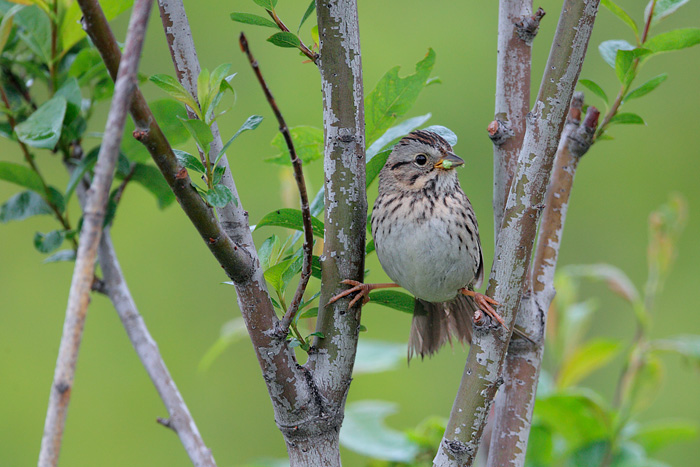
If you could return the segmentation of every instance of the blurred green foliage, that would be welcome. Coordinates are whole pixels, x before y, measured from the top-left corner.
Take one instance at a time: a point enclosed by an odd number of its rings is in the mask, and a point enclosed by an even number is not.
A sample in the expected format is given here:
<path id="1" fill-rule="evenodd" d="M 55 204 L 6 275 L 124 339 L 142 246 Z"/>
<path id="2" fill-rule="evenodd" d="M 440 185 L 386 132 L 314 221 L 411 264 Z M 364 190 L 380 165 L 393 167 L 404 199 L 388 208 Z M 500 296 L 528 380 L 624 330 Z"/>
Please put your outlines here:
<path id="1" fill-rule="evenodd" d="M 646 123 L 651 131 L 636 128 L 608 130 L 617 140 L 595 145 L 582 163 L 570 210 L 560 265 L 608 261 L 618 267 L 569 268 L 562 279 L 551 347 L 530 444 L 532 465 L 582 465 L 607 456 L 616 465 L 640 465 L 648 455 L 676 466 L 695 462 L 691 443 L 667 448 L 668 442 L 694 438 L 700 408 L 693 390 L 698 376 L 672 359 L 660 360 L 661 353 L 672 352 L 698 358 L 694 286 L 697 276 L 697 222 L 691 214 L 686 235 L 678 237 L 679 203 L 652 216 L 649 268 L 644 267 L 645 216 L 673 191 L 684 193 L 691 213 L 698 210 L 697 151 L 689 136 L 698 131 L 695 76 L 700 62 L 697 48 L 642 66 L 652 54 L 697 44 L 697 33 L 687 28 L 689 18 L 700 18 L 698 2 L 658 0 L 648 52 L 633 52 L 641 42 L 639 1 L 602 2 L 618 17 L 601 10 L 582 75 L 585 87 L 613 108 L 608 96 L 618 95 L 627 112 L 612 115 L 609 123 Z M 80 213 L 75 201 L 70 202 L 75 185 L 62 166 L 78 138 L 88 153 L 75 171 L 90 172 L 112 89 L 104 66 L 79 27 L 77 4 L 69 1 L 57 27 L 61 39 L 52 51 L 48 2 L 26 7 L 1 1 L 0 66 L 18 137 L 34 156 L 27 159 L 15 141 L 0 139 L 0 178 L 23 187 L 0 183 L 0 249 L 2 310 L 0 314 L 1 436 L 0 465 L 26 465 L 35 462 L 72 268 L 70 264 L 40 265 L 40 261 L 71 260 Z M 285 450 L 270 413 L 267 393 L 249 344 L 239 330 L 233 288 L 217 285 L 225 278 L 177 207 L 156 212 L 146 198 L 153 195 L 164 209 L 174 198 L 140 147 L 130 136 L 126 135 L 118 174 L 151 192 L 117 183 L 112 198 L 113 235 L 129 285 L 205 438 L 220 465 L 244 465 L 258 458 L 284 458 Z M 364 74 L 368 111 L 368 174 L 376 175 L 392 141 L 431 118 L 461 135 L 460 153 L 469 163 L 461 178 L 479 216 L 486 258 L 490 257 L 490 142 L 483 131 L 492 117 L 497 5 L 452 4 L 444 6 L 407 1 L 398 6 L 360 1 Z M 64 465 L 189 465 L 177 437 L 154 422 L 164 411 L 107 300 L 96 296 L 91 306 L 61 458 Z M 418 464 L 428 462 L 441 435 L 441 422 L 431 416 L 449 413 L 465 356 L 445 350 L 433 360 L 404 367 L 404 346 L 381 341 L 406 342 L 410 320 L 406 315 L 370 304 L 362 315 L 367 332 L 360 340 L 357 374 L 373 372 L 355 379 L 348 404 L 348 426 L 374 426 L 382 446 L 408 446 Z M 277 37 L 273 44 L 299 47 L 301 56 L 264 44 L 271 32 L 246 16 L 227 17 L 231 10 L 262 11 L 251 2 L 186 4 L 202 64 L 231 63 L 230 72 L 238 72 L 236 108 L 215 117 L 224 135 L 259 126 L 245 115 L 270 114 L 245 60 L 233 43 L 243 26 L 288 122 L 295 128 L 321 127 L 318 76 L 312 64 L 302 65 L 304 41 L 315 51 L 318 39 L 309 5 L 260 1 L 256 4 L 274 9 L 279 18 L 302 18 L 293 39 Z M 228 150 L 232 171 L 252 224 L 296 197 L 285 192 L 290 170 L 260 163 L 263 159 L 289 160 L 270 122 Z M 180 148 L 188 169 L 204 172 L 207 192 L 214 188 L 215 166 L 199 170 L 196 145 L 177 117 L 185 118 L 183 107 L 167 108 L 173 101 L 162 101 L 166 135 Z M 158 18 L 152 22 L 141 71 L 163 84 L 172 68 Z M 284 256 L 286 232 L 280 228 L 276 236 L 255 234 L 259 246 L 269 248 L 268 267 L 294 259 Z M 533 88 L 545 60 L 554 26 L 548 15 L 533 48 Z M 297 142 L 308 141 L 308 162 L 319 158 L 319 132 L 296 129 Z M 226 71 L 199 81 L 213 104 L 226 80 L 210 79 Z M 297 325 L 310 334 L 315 310 L 309 297 Z M 319 163 L 305 167 L 312 194 L 320 188 L 322 171 Z M 7 85 L 16 73 L 34 76 L 29 100 L 24 95 L 26 83 Z M 603 278 L 621 297 L 604 294 L 583 276 Z M 126 10 L 130 2 L 102 1 L 110 18 Z M 144 81 L 141 85 L 150 101 L 164 97 L 157 87 Z M 378 282 L 384 274 L 372 254 L 366 265 Z M 368 461 L 348 451 L 344 453 L 345 465 L 365 465 Z M 403 86 L 404 106 L 394 107 L 391 92 Z M 206 153 L 207 130 L 190 128 Z M 433 73 L 444 83 L 419 93 Z M 389 425 L 416 428 L 403 433 L 386 427 L 384 418 L 393 413 Z M 209 125 L 215 116 L 207 104 L 198 109 Z M 409 68 L 429 49 L 412 74 L 401 73 L 396 64 Z M 632 305 L 637 329 L 619 309 Z M 281 296 L 292 277 L 280 268 Z M 123 40 L 126 18 L 116 20 L 117 37 Z M 370 439 L 364 438 L 364 454 L 377 457 Z M 0 134 L 11 139 L 10 121 L 0 123 Z M 593 47 L 612 38 L 618 42 L 603 46 L 603 60 Z M 649 280 L 641 293 L 631 284 L 643 282 L 645 268 Z M 545 1 L 541 6 L 558 13 L 559 2 Z M 655 399 L 663 379 L 673 382 Z M 668 15 L 684 4 L 685 15 Z M 682 251 L 673 270 L 670 266 L 676 251 Z M 656 309 L 654 328 L 649 325 L 651 309 Z M 30 159 L 39 166 L 40 179 L 31 168 Z M 632 28 L 621 33 L 619 19 Z M 390 401 L 367 406 L 367 399 Z M 634 78 L 645 84 L 632 89 Z M 670 420 L 681 415 L 691 421 Z"/>

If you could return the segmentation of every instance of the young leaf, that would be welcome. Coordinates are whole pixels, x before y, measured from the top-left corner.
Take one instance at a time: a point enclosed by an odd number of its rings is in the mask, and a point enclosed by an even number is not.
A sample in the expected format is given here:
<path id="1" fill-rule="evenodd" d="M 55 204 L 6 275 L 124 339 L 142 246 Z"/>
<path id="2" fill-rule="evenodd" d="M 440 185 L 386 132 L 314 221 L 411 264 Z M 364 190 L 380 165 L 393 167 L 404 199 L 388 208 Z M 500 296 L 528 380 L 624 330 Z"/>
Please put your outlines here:
<path id="1" fill-rule="evenodd" d="M 615 63 L 615 71 L 619 81 L 624 85 L 628 85 L 635 77 L 635 71 L 632 66 L 635 59 L 642 57 L 651 53 L 648 49 L 637 48 L 629 51 L 627 50 L 618 50 Z"/>
<path id="2" fill-rule="evenodd" d="M 155 74 L 148 79 L 155 84 L 172 97 L 190 107 L 201 120 L 201 113 L 199 107 L 193 97 L 175 78 L 165 74 Z"/>
<path id="3" fill-rule="evenodd" d="M 402 292 L 390 290 L 378 290 L 370 292 L 369 297 L 371 302 L 377 304 L 410 314 L 413 314 L 415 304 L 415 300 L 412 296 Z"/>
<path id="4" fill-rule="evenodd" d="M 595 339 L 578 348 L 575 352 L 564 361 L 560 369 L 558 377 L 558 387 L 564 388 L 576 385 L 581 380 L 597 369 L 607 364 L 617 353 L 620 347 L 620 342 L 608 339 Z"/>
<path id="5" fill-rule="evenodd" d="M 188 169 L 193 170 L 201 174 L 205 174 L 206 170 L 200 159 L 184 151 L 178 150 L 173 150 L 174 153 L 180 164 Z"/>
<path id="6" fill-rule="evenodd" d="M 24 121 L 15 127 L 15 131 L 19 140 L 30 146 L 40 148 L 53 149 L 56 145 L 61 135 L 61 129 L 66 111 L 67 103 L 65 98 L 57 96 L 47 101 L 42 105 Z"/>
<path id="7" fill-rule="evenodd" d="M 276 292 L 277 291 L 281 296 L 286 288 L 285 282 L 283 278 L 284 274 L 288 269 L 294 260 L 289 259 L 272 266 L 264 272 L 264 277 L 270 284 Z"/>
<path id="8" fill-rule="evenodd" d="M 258 251 L 258 255 L 260 262 L 261 267 L 263 271 L 267 270 L 270 266 L 270 260 L 272 255 L 275 250 L 279 248 L 279 239 L 276 235 L 272 235 L 272 236 L 266 239 L 260 247 Z"/>
<path id="9" fill-rule="evenodd" d="M 394 141 L 404 136 L 424 124 L 432 115 L 429 113 L 424 115 L 408 119 L 401 123 L 390 128 L 380 137 L 369 146 L 366 152 L 367 164 L 378 153 L 388 145 Z"/>
<path id="10" fill-rule="evenodd" d="M 262 218 L 258 223 L 255 230 L 264 226 L 278 226 L 303 231 L 302 212 L 296 209 L 284 208 L 269 213 Z M 314 217 L 311 217 L 312 228 L 314 236 L 321 238 L 324 236 L 324 226 L 322 222 Z"/>
<path id="11" fill-rule="evenodd" d="M 656 0 L 651 25 L 654 26 L 660 22 L 663 19 L 673 13 L 679 8 L 689 2 L 686 0 Z M 651 7 L 655 0 L 651 0 L 647 5 L 645 10 L 644 17 L 648 18 Z"/>
<path id="12" fill-rule="evenodd" d="M 604 42 L 599 45 L 599 51 L 601 55 L 605 62 L 609 64 L 611 67 L 615 68 L 615 64 L 618 50 L 632 50 L 636 47 L 624 40 L 609 40 Z"/>
<path id="13" fill-rule="evenodd" d="M 396 462 L 411 463 L 419 451 L 419 446 L 409 439 L 406 434 L 389 428 L 384 423 L 385 418 L 397 411 L 397 404 L 378 401 L 361 401 L 348 404 L 346 409 L 344 422 L 340 432 L 340 442 L 344 447 L 371 458 Z"/>
<path id="14" fill-rule="evenodd" d="M 38 232 L 35 234 L 34 241 L 34 245 L 37 250 L 42 253 L 49 253 L 59 248 L 63 242 L 65 238 L 65 232 L 60 230 L 55 230 L 45 234 Z"/>
<path id="15" fill-rule="evenodd" d="M 637 37 L 639 34 L 638 28 L 635 22 L 629 15 L 629 14 L 611 0 L 601 0 L 601 5 L 609 10 L 620 19 L 629 26 L 634 32 Z"/>
<path id="16" fill-rule="evenodd" d="M 696 45 L 700 42 L 700 28 L 688 28 L 684 29 L 678 29 L 657 35 L 646 41 L 643 46 L 655 53 L 667 52 L 671 51 L 678 50 Z"/>
<path id="17" fill-rule="evenodd" d="M 277 4 L 277 0 L 253 0 L 256 4 L 270 11 L 274 9 L 274 8 Z"/>
<path id="18" fill-rule="evenodd" d="M 197 79 L 197 95 L 200 105 L 202 117 L 206 116 L 208 113 L 208 103 L 213 96 L 210 96 L 210 76 L 208 68 L 202 68 Z"/>
<path id="19" fill-rule="evenodd" d="M 2 53 L 4 49 L 13 27 L 14 19 L 14 15 L 26 6 L 24 5 L 15 5 L 11 8 L 4 14 L 0 23 L 0 53 Z"/>
<path id="20" fill-rule="evenodd" d="M 644 120 L 640 116 L 633 113 L 619 113 L 610 120 L 609 124 L 645 124 Z"/>
<path id="21" fill-rule="evenodd" d="M 234 12 L 230 16 L 233 21 L 241 23 L 262 26 L 278 29 L 278 26 L 272 21 L 266 18 L 254 14 Z"/>
<path id="22" fill-rule="evenodd" d="M 193 138 L 201 150 L 207 155 L 209 151 L 209 146 L 213 139 L 213 135 L 209 126 L 204 121 L 197 119 L 186 119 L 179 117 L 182 123 Z"/>
<path id="23" fill-rule="evenodd" d="M 404 362 L 407 354 L 407 348 L 406 344 L 401 344 L 376 340 L 360 339 L 358 342 L 355 363 L 353 370 L 353 375 L 372 373 L 377 373 L 387 371 L 394 369 L 400 364 Z"/>
<path id="24" fill-rule="evenodd" d="M 316 4 L 315 5 L 315 0 L 311 0 L 311 1 L 306 10 L 301 20 L 297 30 L 297 35 L 304 23 L 315 10 Z"/>
<path id="25" fill-rule="evenodd" d="M 652 341 L 651 346 L 654 351 L 667 351 L 679 354 L 680 355 L 693 361 L 697 364 L 700 364 L 700 336 L 696 335 L 682 335 L 674 337 Z"/>
<path id="26" fill-rule="evenodd" d="M 298 48 L 300 45 L 300 39 L 294 33 L 284 31 L 274 34 L 267 39 L 267 41 L 277 46 L 285 48 Z"/>
<path id="27" fill-rule="evenodd" d="M 290 134 L 297 156 L 301 159 L 303 163 L 308 163 L 322 158 L 324 149 L 323 130 L 314 127 L 306 126 L 299 126 L 290 129 Z M 270 144 L 276 148 L 282 153 L 274 157 L 265 159 L 266 162 L 282 165 L 291 166 L 291 161 L 288 148 L 282 134 L 278 132 Z"/>
<path id="28" fill-rule="evenodd" d="M 435 62 L 435 52 L 430 48 L 425 58 L 416 64 L 415 73 L 403 78 L 399 77 L 400 66 L 394 67 L 384 75 L 374 89 L 366 96 L 365 104 L 366 141 L 372 142 L 382 134 L 395 120 L 408 112 L 417 99 L 421 91 L 425 86 Z"/>
<path id="29" fill-rule="evenodd" d="M 264 117 L 257 115 L 252 115 L 247 119 L 230 139 L 226 143 L 222 148 L 215 160 L 215 165 L 217 165 L 221 158 L 225 153 L 228 148 L 239 135 L 243 132 L 249 130 L 253 130 L 257 128 L 262 121 Z"/>
<path id="30" fill-rule="evenodd" d="M 215 207 L 224 207 L 229 203 L 234 200 L 233 195 L 229 188 L 220 184 L 215 186 L 211 189 L 206 192 L 204 196 L 207 202 L 211 205 Z"/>
<path id="31" fill-rule="evenodd" d="M 317 337 L 324 340 L 325 336 L 322 332 L 313 332 L 306 337 L 313 337 L 311 336 Z"/>
<path id="32" fill-rule="evenodd" d="M 52 210 L 40 195 L 32 191 L 24 191 L 17 194 L 12 197 L 0 207 L 0 223 L 5 223 L 13 220 L 20 221 L 32 216 L 38 215 L 53 214 Z"/>
<path id="33" fill-rule="evenodd" d="M 645 361 L 642 362 L 641 366 L 634 379 L 625 392 L 623 397 L 627 398 L 631 401 L 632 413 L 637 413 L 642 411 L 649 407 L 659 394 L 664 373 L 664 368 L 659 358 L 651 354 L 647 354 Z"/>
<path id="34" fill-rule="evenodd" d="M 44 259 L 43 263 L 61 262 L 65 262 L 74 261 L 76 257 L 76 252 L 70 248 L 66 250 L 61 250 L 55 253 Z"/>
<path id="35" fill-rule="evenodd" d="M 596 83 L 591 80 L 585 79 L 581 79 L 577 82 L 588 89 L 603 100 L 607 105 L 609 102 L 608 97 L 602 88 Z"/>
<path id="36" fill-rule="evenodd" d="M 668 78 L 668 74 L 664 73 L 660 75 L 653 78 L 637 88 L 628 93 L 624 100 L 626 102 L 632 99 L 638 98 L 643 96 L 653 91 L 662 83 Z"/>

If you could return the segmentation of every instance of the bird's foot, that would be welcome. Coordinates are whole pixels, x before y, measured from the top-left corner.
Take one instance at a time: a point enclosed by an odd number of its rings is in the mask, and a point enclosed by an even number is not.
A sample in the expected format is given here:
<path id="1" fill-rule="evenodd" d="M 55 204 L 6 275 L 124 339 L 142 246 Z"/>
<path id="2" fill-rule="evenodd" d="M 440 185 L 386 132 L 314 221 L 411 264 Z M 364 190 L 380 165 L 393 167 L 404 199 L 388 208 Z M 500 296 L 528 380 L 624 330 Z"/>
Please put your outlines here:
<path id="1" fill-rule="evenodd" d="M 348 279 L 340 282 L 347 285 L 352 285 L 353 287 L 336 295 L 329 300 L 328 304 L 331 304 L 340 299 L 354 293 L 358 293 L 351 301 L 348 308 L 352 308 L 361 298 L 363 300 L 362 304 L 364 305 L 370 300 L 369 296 L 369 292 L 374 289 L 383 288 L 399 287 L 399 284 L 390 283 L 368 284 Z"/>
<path id="2" fill-rule="evenodd" d="M 491 305 L 499 306 L 499 303 L 486 295 L 463 288 L 460 291 L 463 295 L 473 297 L 475 302 L 481 311 L 486 314 L 499 323 L 505 328 L 508 329 L 508 328 L 503 319 L 495 310 Z"/>

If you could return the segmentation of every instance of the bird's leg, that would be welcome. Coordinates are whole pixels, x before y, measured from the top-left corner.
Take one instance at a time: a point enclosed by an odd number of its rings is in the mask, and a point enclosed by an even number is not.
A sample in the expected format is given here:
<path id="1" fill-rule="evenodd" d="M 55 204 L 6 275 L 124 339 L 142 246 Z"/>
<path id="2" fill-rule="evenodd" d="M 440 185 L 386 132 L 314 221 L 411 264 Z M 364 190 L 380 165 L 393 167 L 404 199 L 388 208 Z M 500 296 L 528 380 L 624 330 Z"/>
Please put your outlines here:
<path id="1" fill-rule="evenodd" d="M 480 309 L 502 325 L 504 328 L 509 329 L 508 328 L 501 316 L 497 313 L 491 305 L 499 306 L 500 304 L 496 301 L 486 295 L 470 290 L 466 288 L 462 288 L 459 292 L 463 295 L 473 297 L 476 303 Z"/>
<path id="2" fill-rule="evenodd" d="M 369 292 L 375 289 L 384 288 L 401 287 L 397 284 L 391 283 L 365 284 L 360 282 L 348 279 L 340 282 L 347 285 L 352 285 L 353 287 L 333 297 L 329 300 L 328 304 L 332 304 L 339 299 L 359 291 L 358 295 L 353 298 L 349 305 L 350 308 L 354 306 L 361 297 L 363 300 L 363 305 L 369 301 Z"/>

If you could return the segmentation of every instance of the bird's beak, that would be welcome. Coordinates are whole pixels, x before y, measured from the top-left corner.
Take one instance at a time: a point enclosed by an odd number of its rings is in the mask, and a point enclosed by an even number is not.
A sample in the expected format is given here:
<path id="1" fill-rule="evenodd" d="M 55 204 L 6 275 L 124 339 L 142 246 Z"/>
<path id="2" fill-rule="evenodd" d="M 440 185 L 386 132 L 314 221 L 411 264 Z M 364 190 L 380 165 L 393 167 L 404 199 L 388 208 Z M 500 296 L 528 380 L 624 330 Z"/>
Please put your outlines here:
<path id="1" fill-rule="evenodd" d="M 441 158 L 434 166 L 434 167 L 445 170 L 449 170 L 459 166 L 464 165 L 464 160 L 452 153 L 448 153 L 446 156 Z"/>

